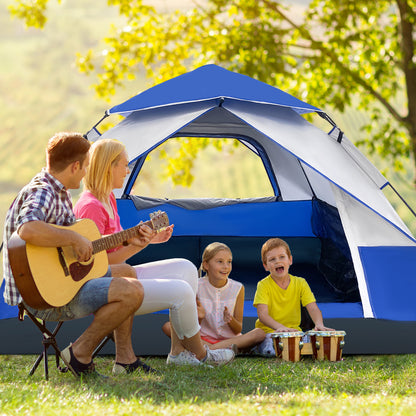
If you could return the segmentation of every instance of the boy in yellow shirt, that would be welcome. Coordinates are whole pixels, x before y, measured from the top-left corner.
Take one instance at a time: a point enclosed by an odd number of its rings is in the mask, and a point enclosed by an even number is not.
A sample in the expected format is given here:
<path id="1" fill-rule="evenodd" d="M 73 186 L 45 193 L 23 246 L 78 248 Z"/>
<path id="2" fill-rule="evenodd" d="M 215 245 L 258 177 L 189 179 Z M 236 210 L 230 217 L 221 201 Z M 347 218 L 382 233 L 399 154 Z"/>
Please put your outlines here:
<path id="1" fill-rule="evenodd" d="M 277 332 L 284 332 L 301 331 L 300 325 L 301 319 L 301 305 L 305 307 L 315 325 L 315 330 L 322 331 L 334 331 L 324 326 L 322 314 L 316 303 L 315 298 L 308 284 L 304 278 L 289 275 L 289 269 L 293 261 L 290 249 L 286 242 L 278 238 L 272 238 L 265 242 L 262 247 L 261 254 L 263 266 L 270 274 L 258 283 L 253 304 L 257 308 L 258 318 L 254 327 L 263 329 L 267 335 L 265 340 L 259 347 L 259 352 L 264 355 L 274 355 L 273 344 L 270 333 Z"/>

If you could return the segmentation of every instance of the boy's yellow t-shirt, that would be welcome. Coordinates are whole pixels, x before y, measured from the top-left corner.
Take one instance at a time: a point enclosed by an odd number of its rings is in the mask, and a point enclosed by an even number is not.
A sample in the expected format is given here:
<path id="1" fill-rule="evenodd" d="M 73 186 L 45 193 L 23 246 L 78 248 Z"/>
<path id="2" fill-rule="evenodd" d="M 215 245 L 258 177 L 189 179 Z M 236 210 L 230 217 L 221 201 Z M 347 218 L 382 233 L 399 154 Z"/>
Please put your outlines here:
<path id="1" fill-rule="evenodd" d="M 290 282 L 286 290 L 280 288 L 270 275 L 258 282 L 253 304 L 256 308 L 258 304 L 267 304 L 269 315 L 278 322 L 287 327 L 300 330 L 301 314 L 301 309 L 300 305 L 305 306 L 312 302 L 316 302 L 315 298 L 308 284 L 304 278 L 290 275 Z M 273 328 L 265 326 L 258 318 L 254 327 L 263 329 L 267 333 L 275 332 Z"/>

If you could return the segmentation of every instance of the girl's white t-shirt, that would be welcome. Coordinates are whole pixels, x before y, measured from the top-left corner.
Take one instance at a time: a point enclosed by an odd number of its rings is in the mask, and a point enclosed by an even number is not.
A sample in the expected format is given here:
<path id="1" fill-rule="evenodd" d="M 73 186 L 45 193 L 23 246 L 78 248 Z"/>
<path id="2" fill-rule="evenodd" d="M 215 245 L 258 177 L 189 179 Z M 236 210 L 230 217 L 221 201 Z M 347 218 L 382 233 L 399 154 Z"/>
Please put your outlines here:
<path id="1" fill-rule="evenodd" d="M 200 324 L 201 326 L 201 336 L 208 336 L 219 340 L 231 338 L 237 335 L 231 329 L 224 321 L 224 308 L 227 307 L 229 312 L 233 315 L 238 294 L 242 287 L 242 283 L 229 279 L 224 287 L 220 288 L 217 288 L 210 284 L 207 275 L 198 279 L 198 290 L 197 295 L 199 300 L 205 311 L 205 317 Z"/>

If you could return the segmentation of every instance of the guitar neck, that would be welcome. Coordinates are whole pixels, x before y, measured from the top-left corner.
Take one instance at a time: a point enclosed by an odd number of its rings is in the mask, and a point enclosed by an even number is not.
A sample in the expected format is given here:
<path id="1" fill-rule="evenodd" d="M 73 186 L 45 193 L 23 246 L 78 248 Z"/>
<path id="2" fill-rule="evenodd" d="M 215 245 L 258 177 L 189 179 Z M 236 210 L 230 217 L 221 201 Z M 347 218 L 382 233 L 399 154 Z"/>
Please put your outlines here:
<path id="1" fill-rule="evenodd" d="M 151 220 L 144 222 L 126 230 L 121 231 L 96 240 L 92 241 L 93 249 L 94 254 L 102 251 L 111 249 L 117 247 L 121 245 L 126 241 L 131 238 L 137 236 L 139 228 L 146 225 L 153 229 L 153 224 Z"/>

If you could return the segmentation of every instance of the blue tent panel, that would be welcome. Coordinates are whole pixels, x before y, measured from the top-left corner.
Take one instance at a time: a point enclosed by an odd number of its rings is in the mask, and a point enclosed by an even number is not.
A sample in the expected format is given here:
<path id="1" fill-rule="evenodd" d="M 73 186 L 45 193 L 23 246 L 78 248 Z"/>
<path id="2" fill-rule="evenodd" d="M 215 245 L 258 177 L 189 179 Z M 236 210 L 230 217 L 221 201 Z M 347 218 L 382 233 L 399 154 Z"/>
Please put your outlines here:
<path id="1" fill-rule="evenodd" d="M 273 237 L 277 235 L 288 236 L 314 237 L 310 222 L 312 208 L 311 201 L 299 201 L 282 204 L 278 202 L 273 203 L 241 203 L 233 205 L 219 206 L 214 208 L 198 210 L 190 210 L 171 204 L 167 201 L 159 205 L 137 211 L 134 206 L 132 200 L 117 200 L 120 218 L 124 229 L 133 227 L 141 220 L 146 221 L 149 214 L 157 210 L 161 210 L 167 213 L 171 223 L 175 224 L 174 236 L 224 235 L 231 236 L 265 236 Z"/>
<path id="2" fill-rule="evenodd" d="M 370 299 L 375 314 L 375 318 L 403 321 L 416 321 L 415 292 L 416 294 L 416 247 L 399 247 L 382 246 L 378 247 L 359 247 L 359 251 L 363 266 L 368 286 Z"/>
<path id="3" fill-rule="evenodd" d="M 318 307 L 319 307 L 323 315 L 324 319 L 339 318 L 363 318 L 363 311 L 361 303 L 318 303 Z M 249 301 L 245 301 L 244 308 L 244 317 L 250 317 L 257 318 L 257 309 L 253 305 L 253 301 L 251 300 Z"/>
<path id="4" fill-rule="evenodd" d="M 0 319 L 12 318 L 16 318 L 18 315 L 18 307 L 16 306 L 11 306 L 5 303 L 3 299 L 3 296 L 1 296 L 0 301 Z M 4 294 L 4 290 L 5 282 L 4 279 L 0 287 L 0 294 Z"/>
<path id="5" fill-rule="evenodd" d="M 315 112 L 322 112 L 319 109 L 302 101 L 279 89 L 244 75 L 232 72 L 215 65 L 206 65 L 157 85 L 108 110 L 108 113 L 126 113 L 156 107 L 182 103 L 227 98 L 239 100 L 278 105 L 292 108 L 300 113 Z"/>

